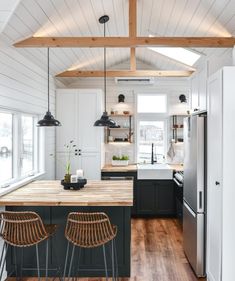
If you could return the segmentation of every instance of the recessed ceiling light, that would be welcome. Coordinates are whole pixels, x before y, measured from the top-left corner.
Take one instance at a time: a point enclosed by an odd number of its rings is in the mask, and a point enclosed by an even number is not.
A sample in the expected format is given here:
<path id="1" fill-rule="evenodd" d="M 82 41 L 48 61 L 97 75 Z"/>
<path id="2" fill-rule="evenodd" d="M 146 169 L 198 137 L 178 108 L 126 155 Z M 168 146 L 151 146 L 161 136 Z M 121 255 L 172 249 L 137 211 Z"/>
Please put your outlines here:
<path id="1" fill-rule="evenodd" d="M 192 66 L 196 63 L 195 62 L 202 56 L 197 53 L 181 47 L 148 47 L 148 49 L 149 49 L 156 52 L 175 60 L 181 63 L 191 66 Z"/>

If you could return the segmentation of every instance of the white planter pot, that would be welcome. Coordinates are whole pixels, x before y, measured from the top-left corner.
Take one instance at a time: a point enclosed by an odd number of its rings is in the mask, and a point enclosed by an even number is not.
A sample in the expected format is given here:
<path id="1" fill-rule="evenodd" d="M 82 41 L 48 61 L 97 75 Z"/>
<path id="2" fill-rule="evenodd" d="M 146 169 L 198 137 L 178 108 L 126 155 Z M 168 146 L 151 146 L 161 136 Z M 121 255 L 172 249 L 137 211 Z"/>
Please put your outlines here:
<path id="1" fill-rule="evenodd" d="M 127 166 L 129 162 L 129 160 L 112 160 L 112 166 Z"/>

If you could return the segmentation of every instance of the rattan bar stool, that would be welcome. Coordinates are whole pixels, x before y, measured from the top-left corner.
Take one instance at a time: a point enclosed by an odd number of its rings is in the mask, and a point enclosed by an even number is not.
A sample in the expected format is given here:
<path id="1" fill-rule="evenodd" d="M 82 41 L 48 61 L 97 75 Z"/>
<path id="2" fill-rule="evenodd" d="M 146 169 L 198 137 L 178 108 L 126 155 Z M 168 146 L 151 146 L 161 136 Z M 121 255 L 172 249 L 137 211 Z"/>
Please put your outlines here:
<path id="1" fill-rule="evenodd" d="M 47 281 L 48 275 L 48 244 L 49 238 L 56 232 L 57 225 L 44 225 L 40 217 L 37 213 L 33 212 L 13 212 L 8 211 L 0 213 L 0 236 L 4 242 L 3 248 L 0 259 L 0 280 L 1 280 L 6 259 L 7 253 L 9 246 L 14 246 L 15 272 L 16 276 L 18 275 L 16 255 L 16 248 L 21 248 L 22 250 L 26 247 L 35 246 L 36 248 L 37 271 L 39 280 L 40 280 L 40 272 L 39 257 L 38 244 L 46 239 L 46 262 L 45 275 Z M 21 258 L 21 276 L 22 272 L 23 261 Z"/>
<path id="2" fill-rule="evenodd" d="M 93 248 L 97 247 L 102 246 L 103 252 L 105 271 L 106 280 L 108 280 L 108 272 L 107 265 L 105 243 L 111 242 L 112 271 L 112 280 L 118 280 L 118 269 L 117 254 L 116 249 L 115 238 L 117 234 L 117 227 L 112 225 L 111 224 L 108 216 L 104 213 L 87 213 L 73 212 L 68 215 L 66 227 L 65 232 L 65 236 L 68 241 L 64 269 L 63 280 L 65 280 L 66 271 L 68 259 L 70 243 L 73 245 L 71 255 L 68 274 L 67 276 L 69 281 L 71 273 L 74 255 L 75 246 L 79 247 L 79 252 L 77 270 L 79 269 L 79 261 L 81 250 L 81 248 Z"/>

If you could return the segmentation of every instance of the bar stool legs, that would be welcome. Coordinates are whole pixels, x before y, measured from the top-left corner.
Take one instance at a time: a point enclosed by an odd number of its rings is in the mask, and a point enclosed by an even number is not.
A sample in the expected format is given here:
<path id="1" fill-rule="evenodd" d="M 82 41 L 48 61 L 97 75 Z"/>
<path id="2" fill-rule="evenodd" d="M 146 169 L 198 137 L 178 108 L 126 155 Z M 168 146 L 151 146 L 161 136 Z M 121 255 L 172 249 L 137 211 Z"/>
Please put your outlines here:
<path id="1" fill-rule="evenodd" d="M 2 280 L 2 278 L 5 262 L 6 264 L 6 257 L 8 249 L 8 244 L 4 242 L 4 243 L 1 255 L 0 264 L 0 273 L 1 271 L 0 276 L 0 280 Z"/>
<path id="2" fill-rule="evenodd" d="M 68 262 L 68 259 L 70 247 L 70 243 L 68 240 L 67 245 L 67 247 L 65 260 L 63 276 L 63 281 L 65 281 L 65 277 L 68 278 L 68 281 L 70 280 L 73 264 L 75 249 L 75 245 L 72 246 L 72 250 L 71 257 L 69 264 L 69 269 L 67 277 L 66 274 Z M 112 280 L 114 281 L 118 280 L 118 267 L 117 269 L 118 264 L 116 258 L 117 258 L 115 241 L 114 238 L 111 242 L 111 252 L 112 272 Z M 102 245 L 103 256 L 104 260 L 104 265 L 106 281 L 108 281 L 108 270 L 107 265 L 106 250 L 105 245 Z M 78 255 L 77 272 L 78 274 L 79 269 L 81 252 L 81 248 L 79 247 L 78 247 L 78 251 L 79 251 Z M 116 269 L 115 271 L 115 267 L 116 265 Z"/>
<path id="3" fill-rule="evenodd" d="M 117 253 L 116 244 L 116 240 L 114 237 L 113 241 L 114 245 L 114 253 L 116 268 L 115 281 L 117 280 L 118 281 L 119 277 L 117 276 L 119 276 L 118 269 L 118 260 Z"/>
<path id="4" fill-rule="evenodd" d="M 38 248 L 38 244 L 35 245 L 36 249 L 36 254 L 37 266 L 38 276 L 38 280 L 40 281 L 40 270 L 39 257 Z"/>
<path id="5" fill-rule="evenodd" d="M 108 281 L 108 277 L 107 264 L 106 255 L 105 246 L 103 243 L 102 247 L 103 249 L 103 253 L 104 261 L 105 269 L 106 281 Z"/>
<path id="6" fill-rule="evenodd" d="M 48 281 L 48 256 L 49 252 L 48 254 L 49 248 L 49 241 L 47 238 L 46 245 L 46 275 L 45 273 L 46 277 L 45 275 L 45 280 Z"/>

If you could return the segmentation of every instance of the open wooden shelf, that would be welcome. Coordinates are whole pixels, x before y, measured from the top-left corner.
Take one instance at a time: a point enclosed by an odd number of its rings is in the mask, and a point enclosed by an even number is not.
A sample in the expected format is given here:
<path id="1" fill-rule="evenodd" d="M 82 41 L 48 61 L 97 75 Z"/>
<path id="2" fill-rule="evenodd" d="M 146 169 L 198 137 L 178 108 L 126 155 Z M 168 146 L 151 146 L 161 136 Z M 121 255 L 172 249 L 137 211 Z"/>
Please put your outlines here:
<path id="1" fill-rule="evenodd" d="M 131 117 L 134 115 L 130 114 L 110 114 L 109 117 Z"/>

